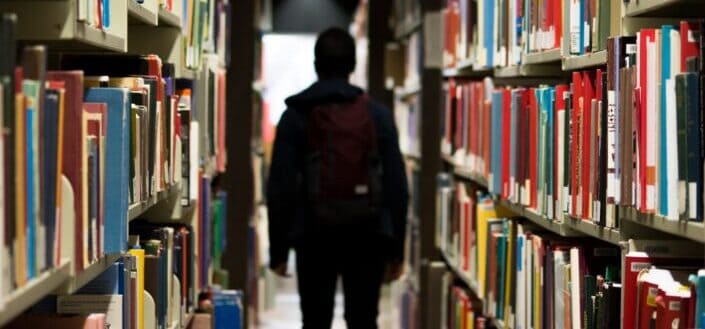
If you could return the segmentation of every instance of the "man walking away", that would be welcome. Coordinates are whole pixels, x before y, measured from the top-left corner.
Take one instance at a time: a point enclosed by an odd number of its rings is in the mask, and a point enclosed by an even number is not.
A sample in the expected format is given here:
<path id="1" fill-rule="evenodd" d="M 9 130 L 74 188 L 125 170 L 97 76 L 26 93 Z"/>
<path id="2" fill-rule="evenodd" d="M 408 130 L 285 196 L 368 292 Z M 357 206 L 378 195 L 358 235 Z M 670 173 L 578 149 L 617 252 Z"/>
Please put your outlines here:
<path id="1" fill-rule="evenodd" d="M 370 99 L 360 88 L 349 84 L 348 79 L 355 66 L 355 45 L 351 36 L 342 29 L 332 28 L 320 34 L 315 46 L 315 67 L 319 80 L 302 92 L 287 99 L 287 109 L 280 120 L 275 141 L 267 191 L 269 215 L 270 266 L 278 275 L 287 276 L 288 251 L 293 247 L 296 252 L 296 266 L 304 329 L 331 328 L 337 279 L 341 276 L 345 301 L 345 319 L 349 329 L 376 329 L 381 283 L 398 279 L 402 275 L 408 194 L 405 170 L 398 143 L 398 138 L 391 111 Z"/>

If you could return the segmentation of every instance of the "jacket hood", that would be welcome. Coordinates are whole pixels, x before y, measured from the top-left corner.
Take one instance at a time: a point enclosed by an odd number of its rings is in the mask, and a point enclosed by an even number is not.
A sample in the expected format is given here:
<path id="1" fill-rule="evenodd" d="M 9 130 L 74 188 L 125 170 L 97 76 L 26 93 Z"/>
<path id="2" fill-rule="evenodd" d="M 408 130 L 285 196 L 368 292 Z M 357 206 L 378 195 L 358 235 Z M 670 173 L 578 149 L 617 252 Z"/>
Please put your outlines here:
<path id="1" fill-rule="evenodd" d="M 302 109 L 311 107 L 322 103 L 348 101 L 354 100 L 358 96 L 362 94 L 363 90 L 350 84 L 344 80 L 322 80 L 314 83 L 306 89 L 301 92 L 286 99 L 285 102 L 288 107 Z"/>

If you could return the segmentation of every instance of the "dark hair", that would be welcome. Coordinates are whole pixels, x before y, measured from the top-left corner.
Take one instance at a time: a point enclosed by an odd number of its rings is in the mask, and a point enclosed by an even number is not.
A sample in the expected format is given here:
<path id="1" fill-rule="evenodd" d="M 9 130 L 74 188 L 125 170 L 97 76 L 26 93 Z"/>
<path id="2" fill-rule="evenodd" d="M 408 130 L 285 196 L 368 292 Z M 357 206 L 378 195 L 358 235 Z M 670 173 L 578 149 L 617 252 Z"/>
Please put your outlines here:
<path id="1" fill-rule="evenodd" d="M 340 28 L 334 27 L 326 30 L 319 35 L 315 45 L 315 68 L 319 78 L 327 79 L 328 78 L 347 78 L 354 70 L 356 63 L 355 46 L 355 42 L 348 32 Z"/>

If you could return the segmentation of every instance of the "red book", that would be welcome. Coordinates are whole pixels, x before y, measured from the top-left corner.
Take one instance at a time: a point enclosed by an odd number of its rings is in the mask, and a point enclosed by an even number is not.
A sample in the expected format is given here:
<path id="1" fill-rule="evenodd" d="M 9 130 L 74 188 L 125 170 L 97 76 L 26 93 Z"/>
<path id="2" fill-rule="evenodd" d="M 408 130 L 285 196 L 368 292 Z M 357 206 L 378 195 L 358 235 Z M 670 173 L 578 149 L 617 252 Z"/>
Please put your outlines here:
<path id="1" fill-rule="evenodd" d="M 62 166 L 63 170 L 63 175 L 70 181 L 74 194 L 74 204 L 76 232 L 83 232 L 84 228 L 82 225 L 83 221 L 83 187 L 81 181 L 85 171 L 82 165 L 80 154 L 84 147 L 84 142 L 81 136 L 81 132 L 80 125 L 82 121 L 83 107 L 83 75 L 82 71 L 49 71 L 47 74 L 47 80 L 60 81 L 64 82 L 65 94 L 64 115 L 65 121 L 64 138 L 63 143 L 64 153 Z M 80 271 L 88 264 L 83 264 L 82 250 L 84 246 L 81 239 L 77 239 L 73 265 L 76 271 Z"/>
<path id="2" fill-rule="evenodd" d="M 690 297 L 689 291 L 680 291 L 680 285 L 677 284 L 663 289 L 660 288 L 656 300 L 657 321 L 656 326 L 658 328 L 669 328 L 686 329 L 687 318 L 688 314 L 687 310 Z"/>
<path id="3" fill-rule="evenodd" d="M 466 151 L 468 155 L 476 155 L 476 144 L 477 123 L 476 92 L 476 88 L 474 84 L 468 84 L 466 87 L 468 100 L 467 113 L 468 124 L 467 125 L 467 147 Z"/>
<path id="4" fill-rule="evenodd" d="M 698 40 L 697 36 L 698 32 L 698 24 L 695 22 L 680 21 L 681 55 L 680 61 L 681 65 L 681 72 L 687 72 L 686 64 L 688 58 L 693 57 L 699 57 Z"/>
<path id="5" fill-rule="evenodd" d="M 578 202 L 578 187 L 580 175 L 579 150 L 579 139 L 580 133 L 579 124 L 581 111 L 582 95 L 583 88 L 582 83 L 582 74 L 579 72 L 573 72 L 572 81 L 572 108 L 570 109 L 571 113 L 571 122 L 570 127 L 571 131 L 569 140 L 571 144 L 569 149 L 571 150 L 570 159 L 571 166 L 570 171 L 571 182 L 570 187 L 571 203 L 570 212 L 572 216 L 577 216 L 578 212 L 577 208 Z"/>
<path id="6" fill-rule="evenodd" d="M 654 171 L 650 173 L 647 169 L 647 147 L 646 136 L 649 132 L 647 130 L 647 103 L 648 105 L 647 87 L 650 77 L 648 77 L 648 70 L 647 41 L 652 42 L 655 40 L 655 29 L 641 29 L 638 43 L 639 50 L 638 59 L 638 87 L 640 91 L 639 100 L 639 105 L 636 110 L 640 113 L 638 117 L 641 134 L 638 147 L 639 151 L 639 164 L 641 168 L 639 171 L 639 179 L 641 188 L 640 199 L 641 211 L 650 211 L 647 206 L 647 179 L 650 175 L 655 175 Z"/>
<path id="7" fill-rule="evenodd" d="M 590 183 L 590 163 L 592 154 L 591 127 L 591 103 L 594 98 L 595 92 L 595 74 L 591 71 L 585 71 L 583 74 L 583 81 L 584 89 L 582 103 L 582 162 L 581 180 L 582 196 L 582 219 L 590 219 L 592 202 L 591 198 Z"/>
<path id="8" fill-rule="evenodd" d="M 226 76 L 224 71 L 220 71 L 218 74 L 218 105 L 217 109 L 218 125 L 218 134 L 217 162 L 217 168 L 220 173 L 225 172 L 226 166 L 226 94 Z"/>
<path id="9" fill-rule="evenodd" d="M 463 84 L 457 84 L 454 89 L 455 97 L 455 124 L 453 144 L 454 146 L 454 151 L 462 148 L 463 147 L 464 117 L 464 111 Z"/>
<path id="10" fill-rule="evenodd" d="M 485 129 L 483 139 L 483 157 L 485 166 L 484 171 L 484 176 L 488 177 L 490 172 L 491 158 L 491 100 L 484 100 L 484 125 Z"/>
<path id="11" fill-rule="evenodd" d="M 451 144 L 453 140 L 453 111 L 452 111 L 455 101 L 454 97 L 455 93 L 455 81 L 451 79 L 448 82 L 448 87 L 446 99 L 445 118 L 445 141 L 449 144 Z"/>
<path id="12" fill-rule="evenodd" d="M 501 180 L 502 184 L 501 195 L 503 199 L 508 199 L 510 192 L 510 173 L 511 133 L 512 129 L 511 124 L 511 90 L 506 88 L 503 90 L 502 119 L 502 143 L 501 166 L 502 166 L 501 173 Z"/>
<path id="13" fill-rule="evenodd" d="M 530 92 L 525 89 L 521 89 L 521 106 L 519 111 L 520 135 L 521 136 L 520 143 L 520 149 L 518 162 L 519 166 L 517 179 L 523 190 L 527 188 L 526 181 L 529 177 L 527 171 L 529 159 L 530 140 L 525 136 L 528 136 L 530 122 L 529 118 L 530 108 L 530 98 L 529 96 Z M 526 196 L 524 195 L 521 200 L 522 204 L 528 204 L 530 200 L 526 200 Z"/>
<path id="14" fill-rule="evenodd" d="M 537 190 L 538 168 L 538 114 L 539 116 L 535 90 L 536 89 L 532 88 L 528 90 L 529 104 L 529 162 L 529 181 L 530 179 L 529 188 L 530 199 L 529 206 L 531 208 L 535 208 L 537 204 Z"/>
<path id="15" fill-rule="evenodd" d="M 555 40 L 554 48 L 560 49 L 561 45 L 561 40 L 563 36 L 563 30 L 562 32 L 563 27 L 562 23 L 563 23 L 563 1 L 553 1 L 553 10 L 554 12 L 553 19 L 555 35 Z"/>

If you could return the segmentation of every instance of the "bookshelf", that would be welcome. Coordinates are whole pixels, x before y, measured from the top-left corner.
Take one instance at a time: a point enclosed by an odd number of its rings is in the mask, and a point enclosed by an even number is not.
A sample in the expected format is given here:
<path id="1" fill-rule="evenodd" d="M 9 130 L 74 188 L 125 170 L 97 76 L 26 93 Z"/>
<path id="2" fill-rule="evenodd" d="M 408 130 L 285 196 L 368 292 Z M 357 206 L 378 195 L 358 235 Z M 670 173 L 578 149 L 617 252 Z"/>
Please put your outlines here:
<path id="1" fill-rule="evenodd" d="M 150 197 L 146 200 L 130 205 L 128 209 L 128 220 L 130 221 L 135 219 L 146 213 L 152 209 L 158 206 L 164 202 L 170 202 L 181 196 L 181 187 L 179 185 L 170 187 L 168 190 L 158 192 L 157 194 Z"/>
<path id="2" fill-rule="evenodd" d="M 0 311 L 0 327 L 5 325 L 17 316 L 46 296 L 52 293 L 70 278 L 70 271 L 71 261 L 64 261 L 59 266 L 44 273 L 30 282 L 25 286 L 12 292 L 7 298 L 3 307 Z"/>
<path id="3" fill-rule="evenodd" d="M 429 156 L 442 164 L 437 177 L 436 212 L 434 234 L 447 239 L 437 243 L 438 255 L 428 259 L 443 261 L 456 279 L 473 295 L 477 296 L 478 283 L 457 268 L 458 261 L 448 256 L 469 257 L 461 253 L 477 252 L 477 231 L 473 231 L 469 242 L 462 242 L 468 225 L 478 225 L 478 214 L 468 216 L 465 206 L 476 207 L 481 202 L 491 203 L 498 212 L 502 210 L 499 221 L 523 225 L 538 231 L 538 241 L 570 241 L 581 247 L 599 246 L 620 254 L 609 261 L 621 274 L 621 280 L 612 283 L 628 285 L 625 275 L 631 271 L 626 264 L 630 252 L 658 253 L 670 244 L 692 243 L 691 247 L 683 248 L 683 255 L 704 261 L 705 229 L 701 216 L 683 219 L 684 206 L 680 205 L 680 219 L 651 214 L 664 212 L 663 208 L 649 211 L 634 198 L 637 183 L 630 188 L 622 179 L 615 188 L 621 188 L 620 192 L 607 192 L 608 178 L 601 178 L 600 173 L 607 172 L 607 164 L 600 168 L 611 151 L 593 141 L 593 137 L 605 140 L 606 127 L 598 126 L 601 122 L 584 120 L 606 120 L 608 96 L 621 88 L 631 90 L 636 86 L 626 83 L 603 89 L 617 78 L 620 82 L 638 79 L 633 66 L 647 65 L 634 58 L 641 49 L 634 46 L 634 37 L 645 29 L 664 29 L 663 25 L 672 25 L 676 31 L 685 29 L 683 19 L 695 24 L 687 38 L 690 47 L 698 48 L 686 56 L 703 56 L 700 20 L 705 16 L 705 4 L 701 1 L 679 0 L 636 0 L 620 2 L 608 1 L 558 1 L 555 8 L 542 7 L 538 10 L 556 10 L 550 14 L 540 12 L 538 16 L 554 14 L 558 21 L 525 26 L 521 36 L 513 39 L 512 15 L 522 15 L 513 11 L 514 2 L 506 3 L 508 13 L 487 9 L 501 2 L 487 1 L 439 1 L 424 1 L 429 6 L 424 15 L 441 15 L 446 19 L 441 26 L 423 26 L 429 37 L 444 41 L 440 79 L 433 70 L 426 71 L 424 88 L 443 89 L 441 95 L 422 90 L 422 94 L 437 97 L 428 101 L 429 106 L 441 113 L 441 124 L 427 123 L 434 126 L 424 130 L 429 135 L 442 137 L 435 146 L 429 142 L 421 155 L 427 161 Z M 539 105 L 535 112 L 524 112 L 526 103 L 512 103 L 526 91 L 535 92 L 537 105 L 541 103 L 539 93 L 547 87 L 553 92 L 547 113 Z M 618 290 L 621 308 L 615 303 L 616 312 L 610 312 L 607 328 L 631 328 L 627 319 L 634 312 L 625 306 L 625 290 Z M 571 4 L 577 3 L 595 5 L 592 18 L 571 26 Z M 572 179 L 575 173 L 582 174 L 581 180 L 570 183 L 583 189 L 590 184 L 591 195 L 585 199 L 584 194 L 571 201 L 564 198 L 576 198 L 576 190 L 562 190 L 554 184 L 569 184 L 558 179 Z M 561 110 L 567 110 L 561 120 L 577 119 L 568 115 L 579 115 L 580 124 L 589 123 L 596 126 L 579 126 L 584 130 L 566 131 L 558 123 L 544 120 L 557 120 Z M 546 148 L 529 146 L 526 138 L 534 133 L 533 113 L 537 114 L 536 128 L 541 129 L 542 124 L 554 125 L 536 134 L 538 138 L 545 138 Z M 580 158 L 572 158 L 561 165 L 581 166 L 564 168 L 569 174 L 558 173 L 557 164 L 569 154 L 555 152 L 575 152 L 576 148 L 583 151 L 585 147 L 591 147 L 589 157 L 582 153 Z M 474 316 L 485 317 L 489 326 L 513 328 L 520 325 L 492 320 L 491 310 L 473 308 Z M 576 98 L 567 98 L 559 93 L 558 85 L 571 97 L 588 95 L 593 103 L 584 108 L 576 107 Z M 614 97 L 624 99 L 625 103 L 617 104 L 621 110 L 636 107 L 634 96 L 627 91 Z M 620 169 L 619 175 L 635 175 L 639 165 L 629 164 L 634 159 L 614 151 L 629 161 L 618 166 L 633 167 L 634 173 L 626 173 Z M 571 144 L 567 149 L 565 139 L 568 134 L 580 134 L 581 144 Z M 485 239 L 508 237 L 511 231 L 494 230 Z M 483 28 L 480 24 L 488 13 L 494 16 L 495 26 Z M 631 134 L 622 135 L 633 145 L 636 129 L 617 125 L 616 129 L 633 129 Z M 626 194 L 622 200 L 608 201 L 607 193 Z M 537 169 L 529 169 L 518 162 L 537 161 Z M 609 214 L 602 218 L 604 207 L 614 207 L 614 220 Z M 540 158 L 548 155 L 539 152 L 552 152 L 556 159 L 541 162 Z M 646 121 L 641 117 L 625 120 L 620 117 L 620 123 Z M 686 69 L 702 78 L 702 67 Z M 525 7 L 540 6 L 536 1 L 523 1 Z M 454 323 L 451 319 L 449 323 L 432 324 L 426 328 L 447 326 Z M 536 170 L 538 176 L 518 176 L 523 169 L 524 174 Z M 629 247 L 633 241 L 643 241 L 639 249 Z M 692 274 L 703 266 L 699 264 L 687 269 Z M 514 119 L 517 114 L 521 123 L 508 122 L 507 115 Z M 583 35 L 585 26 L 589 25 L 591 36 Z M 508 25 L 497 24 L 497 19 L 507 19 Z M 534 160 L 527 156 L 532 153 L 542 154 Z M 558 107 L 559 96 L 565 103 L 563 109 Z M 642 128 L 640 135 L 656 128 Z M 698 158 L 698 172 L 702 169 L 702 159 Z M 629 153 L 642 152 L 638 145 Z M 577 108 L 590 112 L 567 112 Z M 664 163 L 670 159 L 669 154 L 658 163 Z M 564 136 L 561 145 L 555 137 Z M 549 34 L 554 31 L 561 31 L 555 37 Z M 551 27 L 547 30 L 541 25 L 547 23 Z M 556 22 L 563 25 L 553 30 Z M 434 20 L 429 19 L 424 23 L 433 24 Z M 529 178 L 534 185 L 524 183 Z M 593 275 L 608 275 L 604 273 L 589 273 Z M 687 59 L 679 52 L 682 62 Z M 474 15 L 481 17 L 473 23 Z M 429 311 L 429 317 L 435 315 L 434 311 Z M 578 34 L 571 29 L 582 29 Z M 607 51 L 618 51 L 618 56 Z M 637 181 L 634 177 L 627 176 L 629 180 Z M 494 135 L 497 130 L 501 131 L 500 136 Z M 683 67 L 677 74 L 687 71 Z M 484 303 L 492 302 L 488 296 Z M 576 44 L 576 36 L 582 38 Z M 667 174 L 660 173 L 661 180 Z M 437 54 L 427 49 L 428 54 Z M 495 152 L 501 155 L 494 159 Z M 531 326 L 542 326 L 533 322 Z M 669 105 L 668 110 L 676 111 Z M 462 303 L 454 306 L 462 308 Z M 674 253 L 666 256 L 676 257 Z M 689 282 L 679 281 L 685 285 Z"/>
<path id="4" fill-rule="evenodd" d="M 145 0 L 142 4 L 132 1 L 127 1 L 127 5 L 130 24 L 145 24 L 153 26 L 158 26 L 158 6 L 156 0 Z"/>
<path id="5" fill-rule="evenodd" d="M 638 1 L 629 1 L 626 5 L 625 12 L 625 16 L 630 17 L 648 16 L 655 17 L 702 17 L 702 13 L 705 9 L 705 5 L 702 1 L 694 0 L 642 0 Z"/>
<path id="6" fill-rule="evenodd" d="M 0 56 L 7 56 L 7 52 L 25 54 L 31 45 L 45 45 L 30 49 L 44 52 L 45 62 L 34 63 L 20 56 L 11 64 L 38 71 L 39 79 L 20 74 L 22 80 L 41 80 L 39 85 L 65 92 L 61 107 L 67 113 L 75 109 L 67 100 L 85 88 L 84 98 L 75 97 L 76 108 L 84 109 L 84 103 L 103 104 L 104 113 L 92 112 L 87 116 L 100 114 L 105 126 L 109 113 L 124 109 L 124 123 L 132 111 L 143 111 L 133 117 L 144 135 L 137 135 L 137 126 L 132 124 L 94 130 L 78 136 L 87 140 L 69 140 L 81 145 L 89 145 L 100 137 L 106 142 L 98 149 L 64 156 L 62 178 L 56 182 L 64 197 L 53 206 L 61 209 L 61 222 L 43 222 L 44 218 L 35 218 L 40 225 L 61 224 L 61 242 L 53 256 L 50 251 L 52 244 L 59 244 L 50 234 L 22 236 L 28 246 L 37 243 L 37 247 L 13 256 L 26 258 L 23 263 L 36 262 L 36 269 L 27 269 L 28 281 L 7 283 L 11 292 L 0 294 L 0 327 L 5 326 L 43 299 L 57 295 L 72 295 L 131 258 L 126 237 L 140 236 L 141 246 L 148 246 L 158 253 L 154 257 L 175 253 L 175 241 L 190 241 L 194 247 L 187 256 L 194 264 L 193 269 L 183 266 L 167 273 L 159 283 L 168 282 L 189 272 L 190 279 L 182 288 L 196 294 L 188 306 L 185 295 L 173 309 L 174 315 L 184 309 L 190 311 L 180 315 L 188 323 L 193 317 L 198 293 L 211 289 L 218 278 L 228 278 L 227 273 L 218 266 L 222 246 L 210 240 L 225 240 L 224 222 L 223 204 L 228 202 L 228 193 L 212 185 L 212 179 L 226 171 L 224 148 L 233 141 L 225 135 L 225 110 L 228 91 L 226 77 L 229 61 L 229 42 L 214 37 L 216 29 L 222 28 L 231 15 L 230 0 L 217 0 L 202 9 L 220 11 L 197 13 L 202 17 L 219 18 L 201 31 L 203 38 L 210 37 L 210 44 L 188 45 L 186 40 L 187 28 L 182 29 L 183 16 L 195 14 L 180 7 L 191 0 L 173 2 L 175 6 L 167 10 L 156 0 L 114 0 L 100 2 L 110 7 L 92 7 L 94 18 L 80 18 L 87 0 L 21 1 L 4 1 L 0 2 L 0 13 L 16 14 L 14 29 L 17 42 L 0 46 Z M 119 85 L 125 97 L 120 105 L 89 98 L 89 92 L 104 88 L 93 85 L 91 76 L 107 76 L 110 83 L 122 76 L 142 76 L 132 86 Z M 105 164 L 96 162 L 97 155 L 108 159 L 108 149 L 126 151 L 120 161 Z M 88 157 L 85 171 L 66 166 L 67 159 L 84 156 Z M 121 142 L 134 137 L 141 143 L 130 153 L 127 144 L 111 144 L 115 135 Z M 123 198 L 141 200 L 106 210 L 110 201 Z M 81 265 L 80 254 L 87 251 L 94 261 Z M 101 58 L 116 62 L 91 67 L 90 61 L 99 62 Z M 183 166 L 192 166 L 196 175 L 184 175 Z M 91 204 L 81 210 L 75 200 L 86 200 Z M 66 131 L 71 132 L 75 120 L 65 120 Z M 90 227 L 77 219 L 86 210 L 90 218 L 83 217 Z M 194 150 L 191 157 L 183 158 L 184 148 Z M 51 203 L 35 203 L 37 208 L 51 207 Z M 140 68 L 119 70 L 136 62 Z M 62 74 L 78 76 L 80 70 L 80 79 L 63 78 Z M 218 284 L 225 289 L 231 284 L 221 280 Z M 184 195 L 188 196 L 189 206 L 182 206 Z M 182 325 L 169 323 L 165 326 L 180 329 Z M 142 171 L 127 167 L 139 163 Z M 68 175 L 80 175 L 76 184 Z M 86 244 L 81 242 L 85 235 L 91 236 Z M 158 276 L 142 268 L 144 275 Z M 61 145 L 69 143 L 65 133 Z M 187 95 L 203 102 L 191 102 Z M 129 185 L 122 178 L 134 178 Z M 109 131 L 121 129 L 119 136 Z M 51 260 L 59 258 L 64 260 L 55 264 Z M 117 170 L 102 170 L 111 165 Z M 145 87 L 145 79 L 154 84 Z M 0 30 L 6 37 L 5 24 Z M 153 90 L 153 104 L 148 90 Z M 171 309 L 172 300 L 164 302 Z M 209 86 L 209 79 L 218 86 Z M 37 97 L 46 97 L 42 90 Z M 118 193 L 124 186 L 125 195 Z M 229 32 L 220 37 L 230 38 Z M 136 193 L 138 182 L 142 189 Z M 237 271 L 246 272 L 241 266 Z"/>
<path id="7" fill-rule="evenodd" d="M 117 254 L 113 255 L 105 255 L 93 262 L 80 272 L 68 277 L 66 281 L 54 292 L 58 294 L 73 294 L 88 283 L 94 279 L 115 263 L 123 255 Z"/>
<path id="8" fill-rule="evenodd" d="M 561 62 L 561 53 L 560 49 L 554 49 L 550 50 L 542 51 L 538 52 L 526 53 L 523 56 L 523 64 L 537 64 L 557 62 Z"/>
<path id="9" fill-rule="evenodd" d="M 126 1 L 114 1 L 110 11 L 111 25 L 110 30 L 102 30 L 80 23 L 76 16 L 76 0 L 42 1 L 0 1 L 0 11 L 6 12 L 10 10 L 18 15 L 17 39 L 39 42 L 62 49 L 125 52 L 127 45 L 127 8 Z"/>
<path id="10" fill-rule="evenodd" d="M 598 66 L 602 66 L 607 64 L 607 50 L 603 50 L 593 53 L 589 53 L 584 55 L 564 57 L 562 60 L 562 67 L 564 71 L 570 71 L 581 70 L 590 68 Z"/>
<path id="11" fill-rule="evenodd" d="M 165 9 L 160 7 L 158 13 L 158 17 L 160 24 L 161 25 L 179 28 L 181 28 L 182 23 L 181 19 L 177 14 L 170 12 Z"/>

